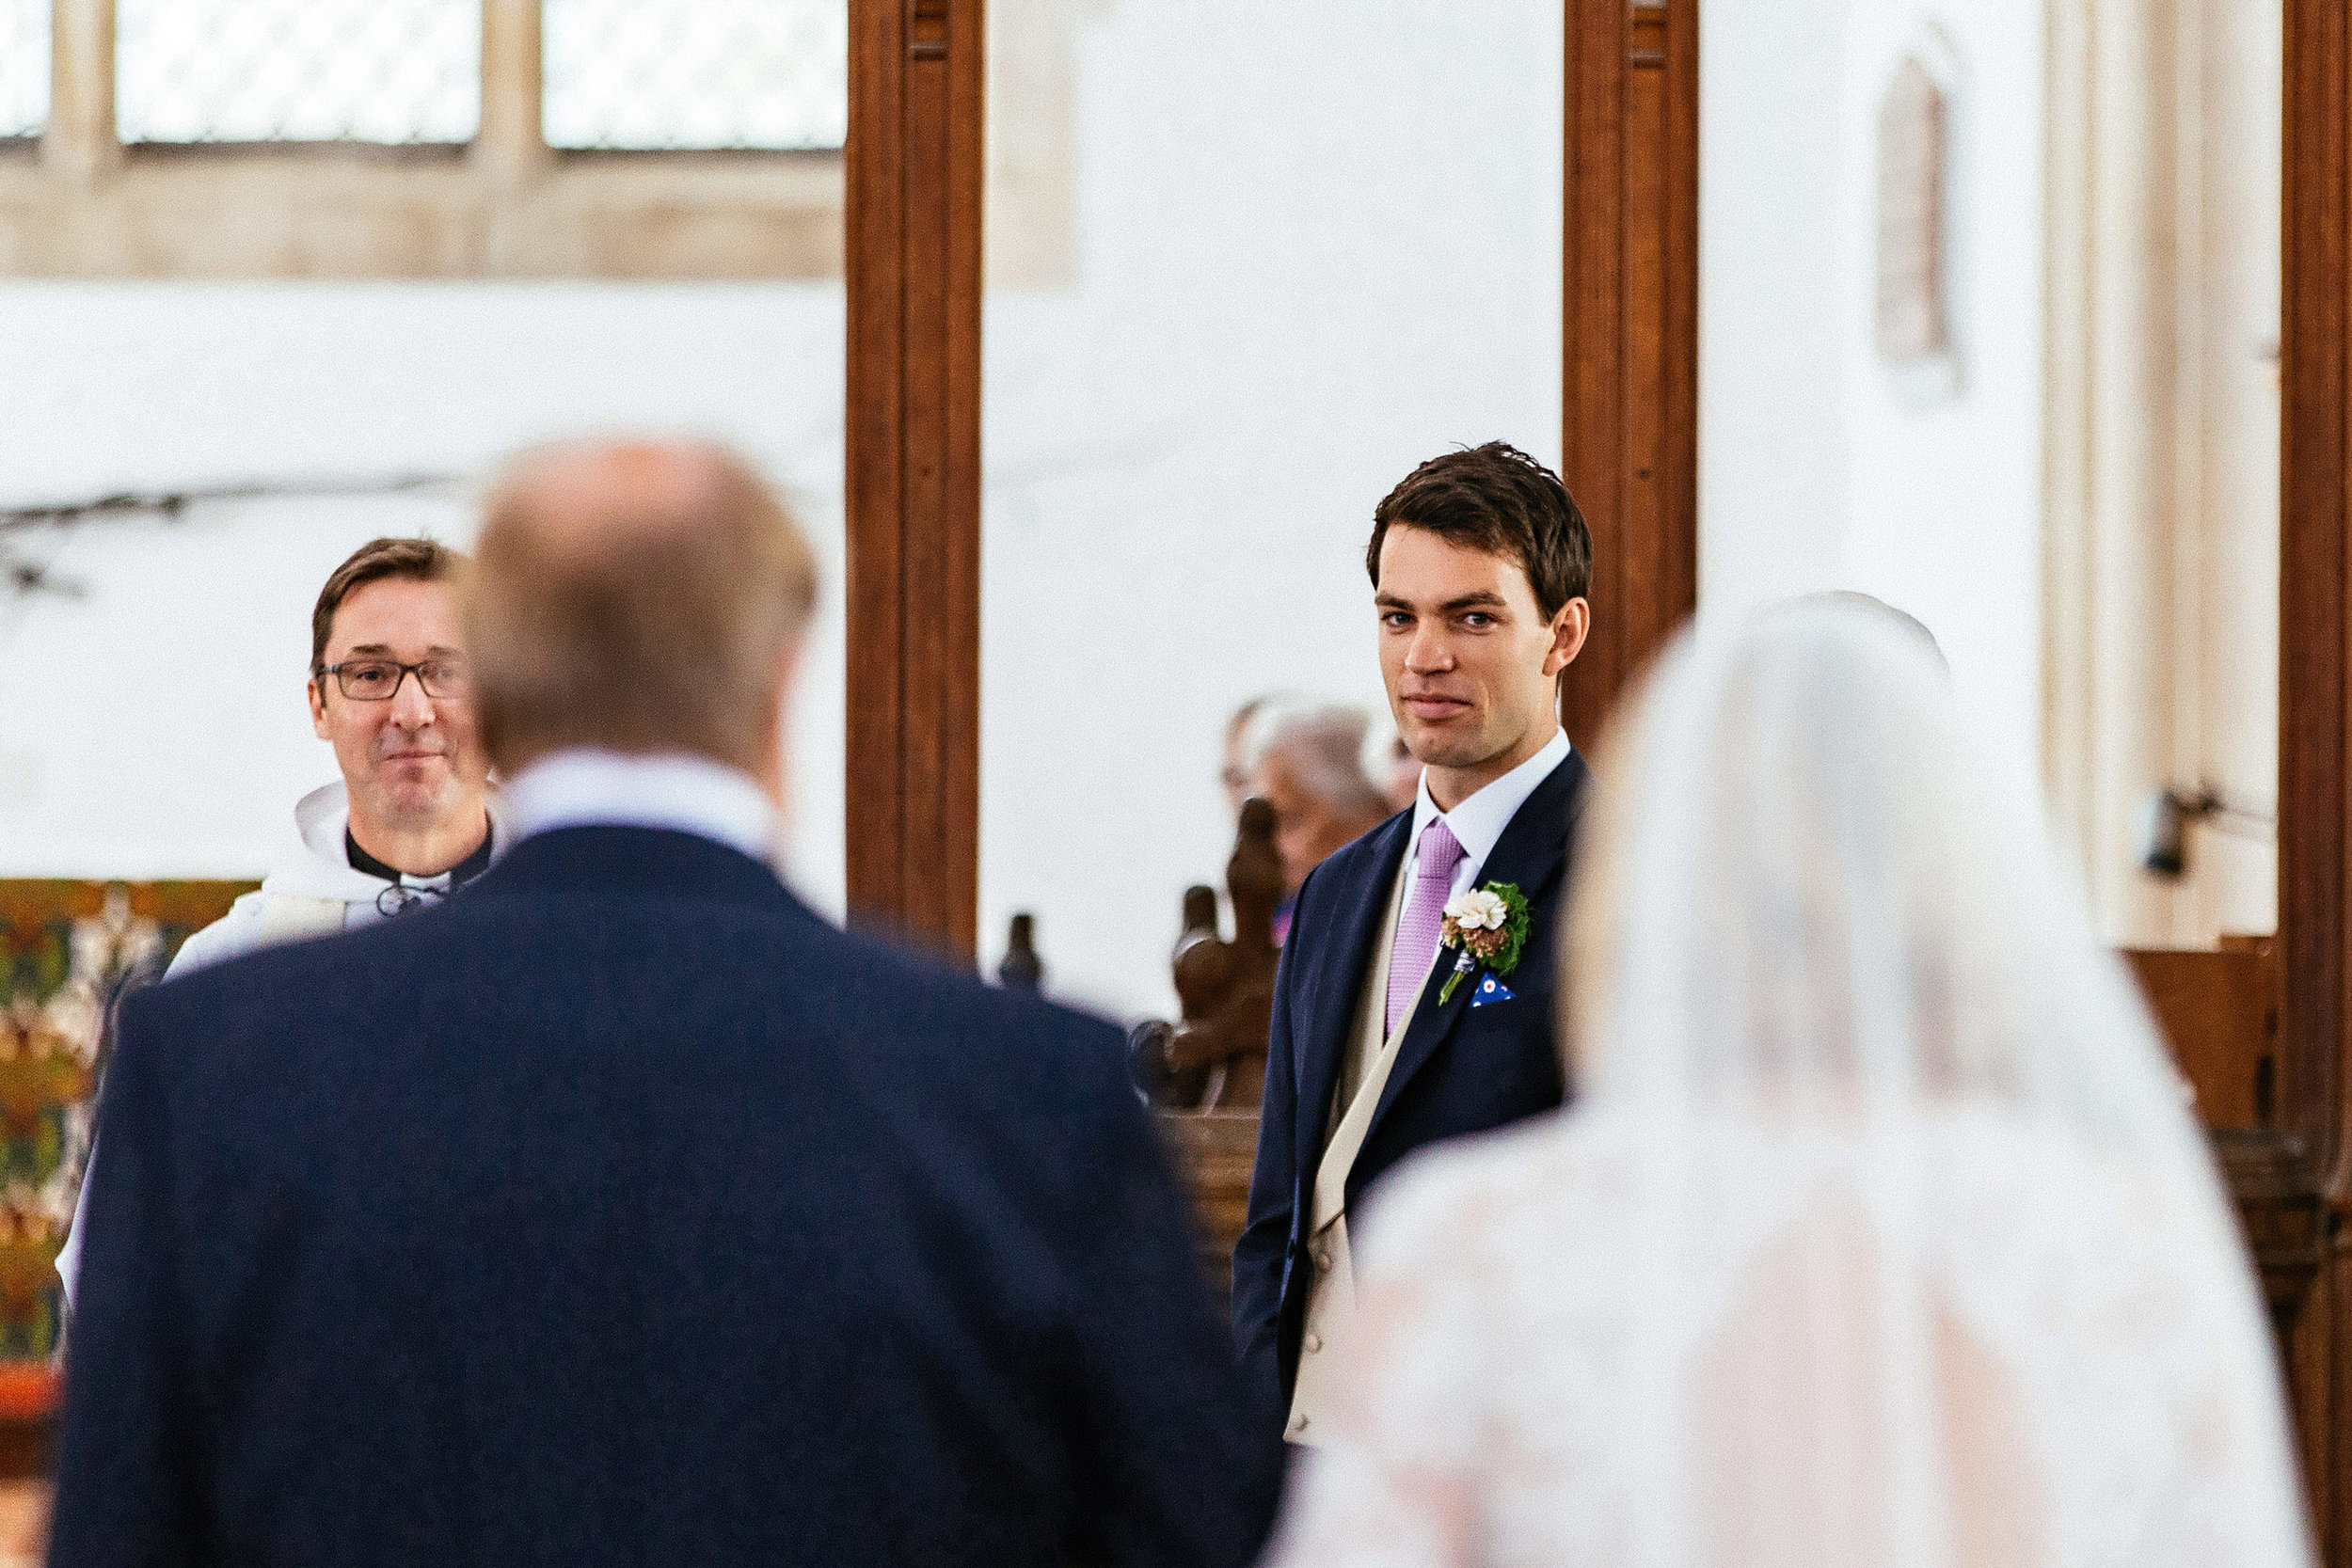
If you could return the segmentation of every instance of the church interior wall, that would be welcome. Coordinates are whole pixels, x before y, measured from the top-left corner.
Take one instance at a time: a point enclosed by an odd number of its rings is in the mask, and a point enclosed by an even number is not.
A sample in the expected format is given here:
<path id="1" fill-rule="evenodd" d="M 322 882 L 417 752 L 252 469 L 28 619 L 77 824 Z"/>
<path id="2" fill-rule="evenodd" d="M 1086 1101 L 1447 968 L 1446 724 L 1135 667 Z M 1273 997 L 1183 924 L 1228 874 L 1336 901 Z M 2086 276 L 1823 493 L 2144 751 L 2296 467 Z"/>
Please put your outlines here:
<path id="1" fill-rule="evenodd" d="M 1186 884 L 1221 881 L 1232 828 L 1216 778 L 1224 721 L 1242 701 L 1279 687 L 1384 710 L 1363 550 L 1374 503 L 1416 463 L 1456 445 L 1503 437 L 1556 466 L 1560 442 L 1562 9 L 1542 0 L 1472 0 L 1434 29 L 1413 0 L 1361 0 L 1340 27 L 1323 0 L 1223 0 L 1212 5 L 1064 7 L 1073 71 L 1068 278 L 991 289 L 985 317 L 980 924 L 983 953 L 994 952 L 1013 911 L 1034 911 L 1052 984 L 1119 1015 L 1171 1007 L 1166 964 Z M 995 28 L 1045 24 L 1048 7 L 995 12 Z"/>
<path id="2" fill-rule="evenodd" d="M 1559 462 L 1561 11 L 1537 0 L 1479 0 L 1432 30 L 1404 0 L 1381 0 L 1344 30 L 1309 0 L 1155 8 L 1041 0 L 998 9 L 998 55 L 1054 87 L 995 108 L 999 149 L 986 325 L 981 959 L 993 965 L 1012 911 L 1036 911 L 1052 990 L 1123 1017 L 1170 1009 L 1166 962 L 1185 884 L 1220 879 L 1232 829 L 1216 780 L 1223 722 L 1238 702 L 1275 688 L 1381 705 L 1361 549 L 1373 503 L 1416 461 L 1498 436 Z M 739 442 L 791 487 L 825 557 L 830 593 L 797 708 L 792 841 L 795 878 L 821 909 L 842 910 L 841 293 L 836 282 L 732 284 L 0 282 L 0 504 L 254 480 L 478 473 L 516 444 L 564 433 L 634 427 L 697 430 Z M 34 548 L 83 597 L 32 596 L 0 611 L 0 875 L 258 876 L 286 833 L 293 800 L 333 773 L 299 702 L 309 605 L 327 569 L 362 538 L 418 527 L 464 542 L 463 494 L 204 503 L 180 516 L 96 520 Z"/>
<path id="3" fill-rule="evenodd" d="M 0 341 L 9 344 L 0 406 L 0 504 L 38 504 L 195 487 L 480 474 L 504 451 L 551 436 L 641 428 L 691 431 L 739 442 L 787 485 L 824 562 L 827 594 L 802 680 L 794 733 L 790 853 L 797 881 L 821 909 L 842 908 L 841 507 L 842 300 L 838 284 L 731 286 L 78 283 L 0 281 Z M 328 749 L 312 736 L 301 697 L 310 605 L 324 578 L 353 546 L 379 533 L 423 531 L 462 546 L 472 529 L 464 485 L 443 494 L 291 496 L 198 503 L 171 520 L 151 513 L 102 518 L 19 543 L 75 596 L 46 593 L 0 602 L 0 876 L 258 877 L 291 834 L 293 801 L 336 773 Z"/>
<path id="4" fill-rule="evenodd" d="M 1791 594 L 1843 587 L 1876 594 L 1924 621 L 1945 647 L 1963 710 L 1976 734 L 2011 768 L 2037 768 L 2042 736 L 2042 5 L 2027 0 L 1923 8 L 1903 0 L 1772 0 L 1703 8 L 1701 24 L 1700 556 L 1702 613 L 1732 613 Z M 1925 55 L 1948 77 L 1945 188 L 1949 363 L 1925 378 L 1886 365 L 1875 348 L 1873 313 L 1879 104 L 1908 55 Z"/>

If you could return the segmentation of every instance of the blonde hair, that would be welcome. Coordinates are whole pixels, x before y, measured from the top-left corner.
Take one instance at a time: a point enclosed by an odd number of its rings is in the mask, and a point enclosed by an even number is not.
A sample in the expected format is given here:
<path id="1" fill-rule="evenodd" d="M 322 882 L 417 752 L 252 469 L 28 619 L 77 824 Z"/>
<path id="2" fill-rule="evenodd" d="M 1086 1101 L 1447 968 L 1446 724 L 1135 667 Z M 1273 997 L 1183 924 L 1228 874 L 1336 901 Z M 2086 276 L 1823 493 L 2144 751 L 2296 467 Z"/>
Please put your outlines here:
<path id="1" fill-rule="evenodd" d="M 815 606 L 816 570 L 811 551 L 780 499 L 745 460 L 716 443 L 618 441 L 540 447 L 516 457 L 493 487 L 461 602 L 483 738 L 492 760 L 507 771 L 559 747 L 591 745 L 635 752 L 683 749 L 744 768 L 759 764 L 775 719 L 778 670 Z"/>

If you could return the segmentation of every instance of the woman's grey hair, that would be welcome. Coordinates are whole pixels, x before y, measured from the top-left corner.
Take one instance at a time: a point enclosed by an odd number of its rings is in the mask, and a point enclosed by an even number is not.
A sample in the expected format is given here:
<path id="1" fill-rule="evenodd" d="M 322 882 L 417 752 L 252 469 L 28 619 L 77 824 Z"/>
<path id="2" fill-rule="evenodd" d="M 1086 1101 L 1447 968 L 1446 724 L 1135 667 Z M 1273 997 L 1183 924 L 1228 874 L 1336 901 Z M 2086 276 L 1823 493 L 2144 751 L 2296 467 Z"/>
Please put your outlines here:
<path id="1" fill-rule="evenodd" d="M 1365 770 L 1363 753 L 1370 721 L 1364 710 L 1343 704 L 1312 701 L 1288 704 L 1267 703 L 1253 716 L 1243 755 L 1253 775 L 1278 756 L 1300 789 L 1337 813 L 1387 815 L 1386 800 Z"/>

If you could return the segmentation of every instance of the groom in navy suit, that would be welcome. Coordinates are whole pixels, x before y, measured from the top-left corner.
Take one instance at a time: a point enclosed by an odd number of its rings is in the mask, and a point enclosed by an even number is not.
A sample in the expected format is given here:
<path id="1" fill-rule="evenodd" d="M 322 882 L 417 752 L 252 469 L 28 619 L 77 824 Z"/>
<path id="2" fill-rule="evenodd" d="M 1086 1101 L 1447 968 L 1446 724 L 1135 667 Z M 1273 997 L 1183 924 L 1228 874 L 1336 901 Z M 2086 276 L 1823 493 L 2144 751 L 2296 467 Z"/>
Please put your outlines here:
<path id="1" fill-rule="evenodd" d="M 504 776 L 505 856 L 447 904 L 354 934 L 276 948 L 153 988 L 127 1004 L 104 1094 L 57 1459 L 53 1568 L 405 1564 L 855 1565 L 1248 1564 L 1271 1514 L 1278 1465 L 1253 1427 L 1177 1185 L 1130 1090 L 1116 1030 L 834 929 L 796 898 L 769 863 L 785 774 L 782 701 L 814 594 L 811 557 L 776 500 L 739 459 L 696 444 L 616 443 L 536 453 L 493 493 L 466 595 L 465 641 L 485 747 Z"/>
<path id="2" fill-rule="evenodd" d="M 1387 690 L 1402 739 L 1424 767 L 1417 804 L 1326 860 L 1303 884 L 1278 972 L 1260 1137 L 1247 1227 L 1233 1256 L 1233 1305 L 1238 1348 L 1256 1396 L 1292 1443 L 1312 1447 L 1329 1394 L 1327 1343 L 1347 1322 L 1353 1303 L 1348 1222 L 1363 1191 L 1407 1154 L 1439 1140 L 1499 1127 L 1561 1104 L 1565 1090 L 1554 1036 L 1553 950 L 1570 833 L 1588 774 L 1557 721 L 1557 676 L 1579 653 L 1589 626 L 1590 533 L 1554 473 L 1509 445 L 1492 443 L 1422 464 L 1376 507 L 1368 555 Z M 1486 929 L 1454 938 L 1445 930 L 1447 908 L 1483 919 L 1490 911 L 1519 942 L 1496 952 Z"/>

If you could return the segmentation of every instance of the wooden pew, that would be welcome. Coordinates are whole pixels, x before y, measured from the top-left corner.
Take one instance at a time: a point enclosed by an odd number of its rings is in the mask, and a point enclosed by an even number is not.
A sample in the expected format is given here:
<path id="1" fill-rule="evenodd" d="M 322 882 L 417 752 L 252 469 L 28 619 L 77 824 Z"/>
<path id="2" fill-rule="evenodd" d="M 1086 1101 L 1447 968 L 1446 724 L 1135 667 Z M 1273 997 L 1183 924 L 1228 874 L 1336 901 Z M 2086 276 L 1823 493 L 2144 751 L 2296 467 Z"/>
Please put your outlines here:
<path id="1" fill-rule="evenodd" d="M 2199 1119 L 2210 1129 L 2246 1129 L 2270 1125 L 2278 1109 L 2277 1053 L 2282 976 L 2276 941 L 2269 937 L 2229 937 L 2217 950 L 2126 950 L 2124 955 L 2180 1070 L 2195 1093 Z"/>
<path id="2" fill-rule="evenodd" d="M 1201 1260 L 1221 1300 L 1230 1293 L 1232 1252 L 1245 1226 L 1260 1117 L 1252 1111 L 1162 1112 L 1159 1122 L 1194 1199 Z"/>
<path id="3" fill-rule="evenodd" d="M 2291 1359 L 2293 1328 L 2325 1257 L 2326 1219 L 2314 1161 L 2302 1134 L 2279 1124 L 2280 1022 L 2283 994 L 2283 967 L 2275 937 L 2224 937 L 2217 950 L 2125 950 L 2126 958 L 2178 1068 L 2194 1094 L 2196 1114 L 2205 1128 L 2259 1275 L 2283 1358 Z"/>

